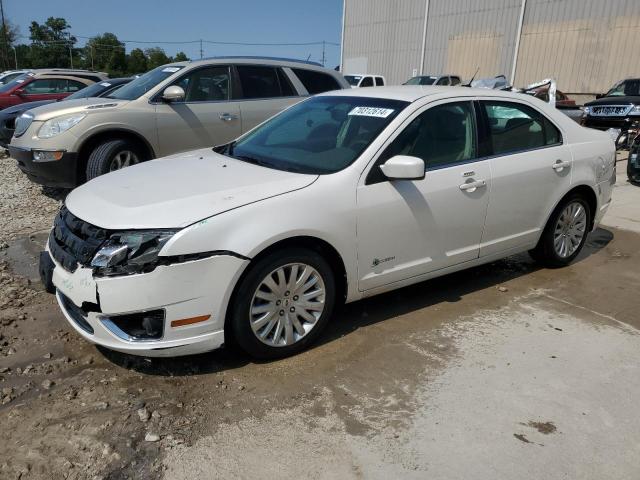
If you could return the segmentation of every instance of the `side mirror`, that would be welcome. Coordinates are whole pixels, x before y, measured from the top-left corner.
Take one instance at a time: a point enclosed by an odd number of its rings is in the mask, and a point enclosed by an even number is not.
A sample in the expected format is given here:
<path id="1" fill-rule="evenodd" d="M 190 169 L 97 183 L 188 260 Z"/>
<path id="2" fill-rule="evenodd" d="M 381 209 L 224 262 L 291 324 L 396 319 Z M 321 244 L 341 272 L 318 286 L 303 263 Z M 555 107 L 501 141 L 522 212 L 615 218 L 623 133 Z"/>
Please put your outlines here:
<path id="1" fill-rule="evenodd" d="M 162 99 L 167 102 L 176 102 L 184 100 L 185 96 L 184 90 L 179 86 L 174 85 L 168 87 L 164 90 L 162 95 Z"/>
<path id="2" fill-rule="evenodd" d="M 22 96 L 26 94 L 25 90 L 23 88 L 19 88 L 14 91 L 15 94 L 19 96 Z"/>
<path id="3" fill-rule="evenodd" d="M 594 98 L 598 99 L 602 98 L 606 95 L 602 94 L 596 94 L 596 97 Z"/>
<path id="4" fill-rule="evenodd" d="M 384 175 L 389 179 L 406 180 L 420 180 L 425 178 L 425 164 L 423 160 L 417 157 L 401 155 L 397 155 L 389 159 L 382 165 L 380 167 Z"/>

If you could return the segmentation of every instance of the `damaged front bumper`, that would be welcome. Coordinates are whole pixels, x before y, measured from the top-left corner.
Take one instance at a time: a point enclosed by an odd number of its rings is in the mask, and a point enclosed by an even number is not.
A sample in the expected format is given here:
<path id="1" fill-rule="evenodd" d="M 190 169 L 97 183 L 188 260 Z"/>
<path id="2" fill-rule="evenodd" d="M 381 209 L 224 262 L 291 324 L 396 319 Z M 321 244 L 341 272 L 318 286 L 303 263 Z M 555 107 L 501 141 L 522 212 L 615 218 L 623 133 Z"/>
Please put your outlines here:
<path id="1" fill-rule="evenodd" d="M 116 277 L 94 277 L 92 269 L 80 265 L 72 272 L 67 270 L 51 256 L 48 245 L 41 259 L 41 275 L 46 286 L 48 280 L 55 291 L 59 306 L 72 327 L 88 341 L 119 352 L 152 357 L 166 357 L 195 354 L 220 348 L 224 342 L 224 318 L 228 301 L 234 284 L 248 260 L 228 255 L 219 255 L 192 261 L 159 267 L 148 273 Z M 139 337 L 132 333 L 141 325 L 149 326 L 151 322 L 155 322 L 150 335 Z"/>

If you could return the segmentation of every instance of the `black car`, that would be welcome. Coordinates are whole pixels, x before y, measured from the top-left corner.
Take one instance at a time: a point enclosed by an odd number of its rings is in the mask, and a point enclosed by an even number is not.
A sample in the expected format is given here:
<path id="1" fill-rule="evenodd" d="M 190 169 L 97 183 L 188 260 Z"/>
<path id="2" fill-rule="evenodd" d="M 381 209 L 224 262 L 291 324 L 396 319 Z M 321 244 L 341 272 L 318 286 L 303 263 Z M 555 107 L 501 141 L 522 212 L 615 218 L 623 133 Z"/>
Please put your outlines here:
<path id="1" fill-rule="evenodd" d="M 0 111 L 0 147 L 6 148 L 10 142 L 14 132 L 16 119 L 26 111 L 37 107 L 55 102 L 55 100 L 44 100 L 25 103 L 6 108 Z M 93 84 L 59 101 L 105 96 L 121 86 L 131 81 L 133 77 L 129 78 L 119 78 L 102 81 Z"/>
<path id="2" fill-rule="evenodd" d="M 595 100 L 584 105 L 584 116 L 582 122 L 584 126 L 604 130 L 611 128 L 615 128 L 624 131 L 628 130 L 634 122 L 640 120 L 640 78 L 626 79 L 616 83 L 605 95 L 598 95 Z"/>

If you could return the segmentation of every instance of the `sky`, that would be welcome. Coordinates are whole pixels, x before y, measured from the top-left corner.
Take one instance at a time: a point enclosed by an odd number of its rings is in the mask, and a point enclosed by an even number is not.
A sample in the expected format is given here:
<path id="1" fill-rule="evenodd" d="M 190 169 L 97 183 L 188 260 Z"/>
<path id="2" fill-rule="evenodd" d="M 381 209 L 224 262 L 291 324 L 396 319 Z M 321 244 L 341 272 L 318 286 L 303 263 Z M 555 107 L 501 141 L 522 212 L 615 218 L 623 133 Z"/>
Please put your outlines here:
<path id="1" fill-rule="evenodd" d="M 106 32 L 114 33 L 120 40 L 149 41 L 150 44 L 126 42 L 127 51 L 137 47 L 144 49 L 156 45 L 162 47 L 170 56 L 181 50 L 193 59 L 200 57 L 199 44 L 174 45 L 161 43 L 161 41 L 174 41 L 205 40 L 231 42 L 258 43 L 258 46 L 236 46 L 203 44 L 204 56 L 229 55 L 263 55 L 307 59 L 320 62 L 322 57 L 322 45 L 302 46 L 266 46 L 265 43 L 301 43 L 326 41 L 339 44 L 341 40 L 342 0 L 180 0 L 176 1 L 144 0 L 107 0 L 103 2 L 92 0 L 4 0 L 5 18 L 18 27 L 21 35 L 28 37 L 31 21 L 43 22 L 50 16 L 65 18 L 70 25 L 72 35 L 89 37 Z M 340 46 L 326 45 L 326 66 L 333 68 L 339 63 Z M 85 40 L 79 39 L 78 46 L 82 46 Z M 29 43 L 28 38 L 23 38 L 19 41 Z"/>

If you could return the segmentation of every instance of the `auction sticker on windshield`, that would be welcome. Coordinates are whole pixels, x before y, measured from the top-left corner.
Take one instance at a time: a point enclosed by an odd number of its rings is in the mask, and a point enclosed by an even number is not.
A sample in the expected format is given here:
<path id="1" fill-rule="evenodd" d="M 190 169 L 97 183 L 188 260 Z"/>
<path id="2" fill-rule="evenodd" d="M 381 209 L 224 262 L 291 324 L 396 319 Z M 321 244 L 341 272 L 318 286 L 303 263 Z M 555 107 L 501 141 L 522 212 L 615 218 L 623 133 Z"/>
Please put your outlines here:
<path id="1" fill-rule="evenodd" d="M 386 118 L 395 111 L 392 109 L 373 107 L 359 106 L 353 108 L 347 115 L 366 116 L 382 118 Z"/>
<path id="2" fill-rule="evenodd" d="M 178 72 L 177 71 L 181 68 L 177 67 L 167 67 L 162 70 L 163 72 L 172 73 Z"/>

